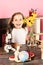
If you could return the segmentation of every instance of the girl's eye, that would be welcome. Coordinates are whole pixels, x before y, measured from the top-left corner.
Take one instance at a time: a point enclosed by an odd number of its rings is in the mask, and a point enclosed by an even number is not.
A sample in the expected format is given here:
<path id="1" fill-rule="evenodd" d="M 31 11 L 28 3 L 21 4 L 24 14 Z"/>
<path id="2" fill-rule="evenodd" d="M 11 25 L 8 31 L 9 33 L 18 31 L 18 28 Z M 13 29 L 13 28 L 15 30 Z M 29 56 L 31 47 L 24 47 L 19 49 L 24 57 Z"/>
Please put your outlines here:
<path id="1" fill-rule="evenodd" d="M 21 21 L 22 21 L 22 19 L 18 19 Z"/>
<path id="2" fill-rule="evenodd" d="M 17 21 L 17 19 L 14 20 Z"/>

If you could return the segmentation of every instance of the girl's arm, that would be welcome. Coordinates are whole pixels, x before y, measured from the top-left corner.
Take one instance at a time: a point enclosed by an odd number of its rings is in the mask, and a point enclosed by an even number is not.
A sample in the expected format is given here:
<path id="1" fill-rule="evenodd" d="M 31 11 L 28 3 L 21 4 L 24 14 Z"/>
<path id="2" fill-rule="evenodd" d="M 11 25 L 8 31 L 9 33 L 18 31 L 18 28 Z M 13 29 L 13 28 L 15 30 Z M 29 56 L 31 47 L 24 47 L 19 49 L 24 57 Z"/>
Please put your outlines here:
<path id="1" fill-rule="evenodd" d="M 15 43 L 15 35 L 14 28 L 11 33 L 11 37 L 12 43 Z"/>

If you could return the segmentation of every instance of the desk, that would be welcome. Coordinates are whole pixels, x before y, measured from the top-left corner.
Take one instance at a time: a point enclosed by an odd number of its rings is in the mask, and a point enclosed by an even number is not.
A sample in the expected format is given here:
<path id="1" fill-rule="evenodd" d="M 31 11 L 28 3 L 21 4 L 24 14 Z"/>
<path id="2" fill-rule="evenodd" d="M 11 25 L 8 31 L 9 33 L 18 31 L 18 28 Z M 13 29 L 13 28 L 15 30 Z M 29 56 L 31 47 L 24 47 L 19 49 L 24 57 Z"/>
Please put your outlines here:
<path id="1" fill-rule="evenodd" d="M 10 65 L 43 65 L 43 60 L 33 60 L 29 62 L 17 63 L 13 61 L 12 63 L 10 60 Z"/>
<path id="2" fill-rule="evenodd" d="M 13 61 L 9 61 L 8 58 L 0 58 L 0 65 L 43 65 L 43 60 L 33 60 L 29 62 L 17 63 Z"/>
<path id="3" fill-rule="evenodd" d="M 35 54 L 35 55 L 34 59 L 29 62 L 19 63 L 17 63 L 13 61 L 9 61 L 8 57 L 13 54 L 11 51 L 11 54 L 7 54 L 3 51 L 3 47 L 2 50 L 0 48 L 0 65 L 43 65 L 43 60 L 39 60 L 41 59 L 41 52 L 40 48 L 36 47 L 29 47 L 30 51 L 34 52 Z"/>

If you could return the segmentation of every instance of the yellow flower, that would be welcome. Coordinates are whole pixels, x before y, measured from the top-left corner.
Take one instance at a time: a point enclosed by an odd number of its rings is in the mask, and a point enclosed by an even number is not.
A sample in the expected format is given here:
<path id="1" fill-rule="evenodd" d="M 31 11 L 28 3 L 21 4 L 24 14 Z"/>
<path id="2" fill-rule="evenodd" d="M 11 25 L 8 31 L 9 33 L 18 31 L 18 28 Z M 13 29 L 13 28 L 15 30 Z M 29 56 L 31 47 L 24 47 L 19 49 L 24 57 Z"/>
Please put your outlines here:
<path id="1" fill-rule="evenodd" d="M 28 26 L 32 26 L 34 23 L 34 17 L 30 16 L 27 20 L 27 24 Z"/>
<path id="2" fill-rule="evenodd" d="M 33 16 L 28 17 L 30 18 L 25 18 L 24 21 L 25 23 L 26 21 L 27 25 L 31 27 L 34 23 L 35 21 L 33 20 L 35 20 Z"/>
<path id="3" fill-rule="evenodd" d="M 32 16 L 29 17 L 24 19 L 24 23 L 25 21 L 29 27 L 30 26 L 31 27 L 34 23 L 37 16 L 36 12 L 34 12 L 33 11 Z"/>

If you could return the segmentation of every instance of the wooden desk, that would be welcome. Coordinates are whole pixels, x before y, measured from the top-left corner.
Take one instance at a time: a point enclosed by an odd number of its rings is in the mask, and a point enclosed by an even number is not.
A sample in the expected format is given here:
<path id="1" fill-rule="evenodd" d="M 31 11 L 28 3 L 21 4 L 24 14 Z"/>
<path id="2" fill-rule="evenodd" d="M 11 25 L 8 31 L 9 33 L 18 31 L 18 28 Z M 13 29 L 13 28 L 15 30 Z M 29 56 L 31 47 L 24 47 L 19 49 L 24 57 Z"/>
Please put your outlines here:
<path id="1" fill-rule="evenodd" d="M 12 62 L 10 60 L 10 65 L 43 65 L 43 60 L 33 60 L 29 62 L 18 63 L 14 62 Z"/>

